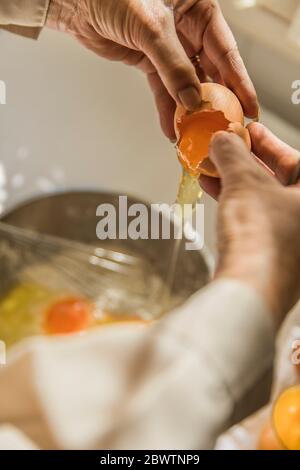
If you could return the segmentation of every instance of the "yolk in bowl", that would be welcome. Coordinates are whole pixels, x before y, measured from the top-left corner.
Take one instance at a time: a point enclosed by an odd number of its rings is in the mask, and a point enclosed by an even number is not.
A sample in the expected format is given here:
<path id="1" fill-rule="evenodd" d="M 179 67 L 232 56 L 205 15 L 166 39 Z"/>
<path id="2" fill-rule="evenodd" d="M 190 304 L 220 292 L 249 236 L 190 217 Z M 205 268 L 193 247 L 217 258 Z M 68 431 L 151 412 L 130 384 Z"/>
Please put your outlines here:
<path id="1" fill-rule="evenodd" d="M 49 334 L 63 334 L 74 333 L 86 330 L 90 325 L 92 321 L 92 306 L 87 300 L 73 297 L 75 298 L 66 298 L 58 301 L 51 305 L 46 313 L 44 325 L 45 331 Z"/>

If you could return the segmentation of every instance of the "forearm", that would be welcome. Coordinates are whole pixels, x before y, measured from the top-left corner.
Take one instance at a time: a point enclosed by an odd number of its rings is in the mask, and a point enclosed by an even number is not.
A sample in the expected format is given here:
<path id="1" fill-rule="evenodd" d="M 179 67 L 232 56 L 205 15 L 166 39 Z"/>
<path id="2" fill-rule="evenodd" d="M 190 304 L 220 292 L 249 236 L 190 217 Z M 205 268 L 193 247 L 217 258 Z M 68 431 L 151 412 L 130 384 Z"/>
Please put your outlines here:
<path id="1" fill-rule="evenodd" d="M 276 331 L 275 323 L 268 306 L 264 299 L 248 284 L 232 278 L 218 280 L 212 283 L 183 307 L 174 319 L 169 318 L 170 331 L 176 331 L 183 342 L 189 345 L 198 356 L 202 369 L 208 373 L 204 375 L 204 381 L 214 369 L 217 378 L 216 391 L 222 387 L 226 389 L 232 401 L 233 408 L 237 408 L 255 385 L 261 382 L 266 375 L 271 369 L 274 356 L 274 342 Z M 209 401 L 209 397 L 203 394 L 203 400 Z M 226 418 L 230 421 L 231 417 L 229 414 Z M 219 422 L 220 426 L 225 423 Z"/>
<path id="2" fill-rule="evenodd" d="M 64 3 L 60 0 L 50 0 L 49 8 L 46 21 L 46 26 L 60 31 L 64 31 L 68 30 L 70 23 L 76 12 L 80 2 L 77 0 L 64 0 Z"/>
<path id="3" fill-rule="evenodd" d="M 291 299 L 282 281 L 286 275 L 293 271 L 293 266 L 286 266 L 282 271 L 281 278 L 278 279 L 277 270 L 273 266 L 280 266 L 280 260 L 273 247 L 272 239 L 264 243 L 267 248 L 263 251 L 260 248 L 261 239 L 249 244 L 247 239 L 247 248 L 243 239 L 230 248 L 232 250 L 223 250 L 216 276 L 218 280 L 236 279 L 250 286 L 264 301 L 268 308 L 270 316 L 275 328 L 279 329 L 287 313 L 291 307 L 290 303 Z"/>
<path id="4" fill-rule="evenodd" d="M 213 446 L 217 436 L 233 423 L 237 415 L 241 418 L 241 410 L 255 389 L 255 396 L 264 393 L 258 387 L 271 372 L 274 353 L 274 329 L 268 309 L 259 295 L 246 284 L 235 281 L 218 281 L 213 283 L 192 299 L 182 308 L 172 313 L 153 329 L 145 343 L 147 347 L 135 352 L 136 357 L 143 357 L 143 368 L 140 372 L 138 387 L 132 387 L 130 401 L 121 400 L 125 407 L 119 417 L 119 421 L 109 445 L 114 448 L 127 448 L 136 444 L 141 448 L 209 448 Z"/>

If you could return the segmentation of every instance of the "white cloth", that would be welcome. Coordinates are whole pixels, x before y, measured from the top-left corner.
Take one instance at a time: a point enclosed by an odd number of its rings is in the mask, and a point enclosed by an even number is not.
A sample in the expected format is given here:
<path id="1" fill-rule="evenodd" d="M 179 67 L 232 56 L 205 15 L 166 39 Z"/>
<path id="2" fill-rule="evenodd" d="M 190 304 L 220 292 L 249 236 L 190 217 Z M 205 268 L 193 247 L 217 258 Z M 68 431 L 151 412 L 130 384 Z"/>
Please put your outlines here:
<path id="1" fill-rule="evenodd" d="M 42 27 L 45 22 L 49 4 L 49 0 L 0 0 L 0 25 L 16 25 L 34 27 Z"/>
<path id="2" fill-rule="evenodd" d="M 0 428 L 0 451 L 3 450 L 37 450 L 37 447 L 22 433 L 17 429 L 11 426 L 7 425 L 2 425 Z"/>
<path id="3" fill-rule="evenodd" d="M 211 448 L 219 434 L 232 424 L 234 410 L 260 381 L 271 365 L 273 359 L 274 337 L 271 316 L 258 294 L 246 285 L 229 280 L 214 282 L 197 294 L 182 307 L 151 326 L 124 324 L 102 327 L 82 336 L 47 338 L 36 338 L 19 345 L 8 354 L 8 364 L 0 369 L 0 423 L 14 425 L 41 448 L 84 449 L 88 448 L 125 449 L 188 449 Z"/>
<path id="4" fill-rule="evenodd" d="M 50 0 L 0 0 L 0 28 L 6 29 L 11 32 L 35 39 L 39 37 L 40 29 L 44 26 L 46 19 Z"/>

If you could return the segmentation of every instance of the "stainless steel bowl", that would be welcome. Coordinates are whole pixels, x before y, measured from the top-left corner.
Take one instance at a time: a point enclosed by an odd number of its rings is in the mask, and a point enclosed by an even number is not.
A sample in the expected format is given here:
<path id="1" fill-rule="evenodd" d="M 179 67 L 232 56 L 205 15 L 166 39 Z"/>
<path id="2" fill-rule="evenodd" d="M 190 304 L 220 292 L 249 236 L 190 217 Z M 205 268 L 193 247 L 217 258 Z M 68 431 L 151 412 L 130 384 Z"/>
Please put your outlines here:
<path id="1" fill-rule="evenodd" d="M 2 221 L 19 227 L 33 230 L 41 233 L 60 237 L 107 249 L 119 251 L 145 259 L 149 266 L 149 262 L 161 279 L 166 280 L 174 245 L 175 240 L 112 240 L 100 241 L 96 235 L 96 226 L 99 219 L 96 215 L 96 208 L 101 204 L 108 203 L 118 207 L 119 195 L 113 193 L 78 191 L 56 194 L 28 201 L 23 203 L 3 216 Z M 195 292 L 205 286 L 210 278 L 209 257 L 205 251 L 185 251 L 184 240 L 182 241 L 172 287 L 170 309 L 182 303 Z M 144 202 L 128 197 L 128 205 Z"/>

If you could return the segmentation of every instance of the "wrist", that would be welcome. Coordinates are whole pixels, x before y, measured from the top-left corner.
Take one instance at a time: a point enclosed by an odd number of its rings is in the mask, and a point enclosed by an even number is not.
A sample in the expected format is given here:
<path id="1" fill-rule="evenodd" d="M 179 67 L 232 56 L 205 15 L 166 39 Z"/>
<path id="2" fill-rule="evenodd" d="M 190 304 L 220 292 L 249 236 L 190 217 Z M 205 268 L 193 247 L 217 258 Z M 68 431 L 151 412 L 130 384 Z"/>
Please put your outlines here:
<path id="1" fill-rule="evenodd" d="M 77 11 L 79 4 L 79 0 L 50 0 L 48 12 L 46 20 L 46 26 L 52 29 L 60 31 L 68 31 L 73 18 Z"/>
<path id="2" fill-rule="evenodd" d="M 274 324 L 279 328 L 288 310 L 286 303 L 285 295 L 281 292 L 280 285 L 280 279 L 277 278 L 278 273 L 274 273 L 275 269 L 270 268 L 275 266 L 274 260 L 265 254 L 261 255 L 255 254 L 249 254 L 251 255 L 234 257 L 227 259 L 225 263 L 220 263 L 215 276 L 216 280 L 227 279 L 234 279 L 247 285 L 257 292 L 268 307 Z"/>

